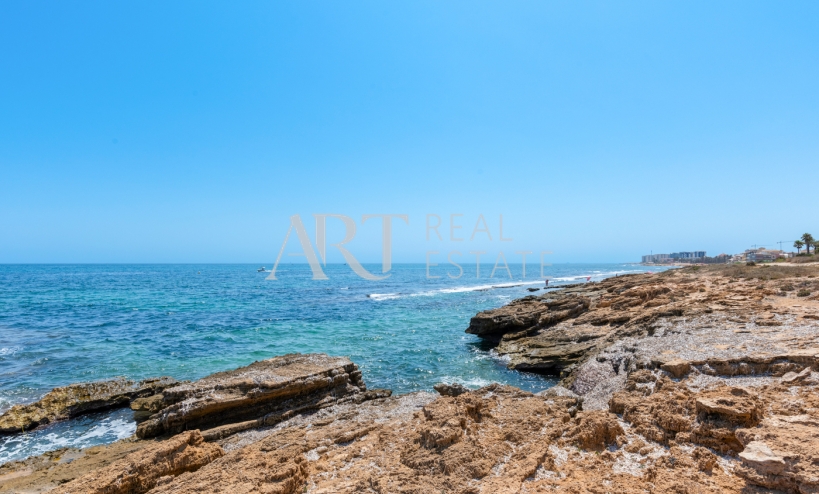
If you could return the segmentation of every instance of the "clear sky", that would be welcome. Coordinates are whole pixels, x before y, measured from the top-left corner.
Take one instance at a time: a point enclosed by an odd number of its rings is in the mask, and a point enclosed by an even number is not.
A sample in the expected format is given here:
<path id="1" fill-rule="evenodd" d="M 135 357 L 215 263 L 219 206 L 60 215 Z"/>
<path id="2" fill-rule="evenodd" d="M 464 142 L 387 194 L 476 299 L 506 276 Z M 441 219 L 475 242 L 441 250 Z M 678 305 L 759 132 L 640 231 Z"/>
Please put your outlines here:
<path id="1" fill-rule="evenodd" d="M 361 214 L 409 214 L 410 225 L 395 224 L 394 261 L 424 261 L 426 250 L 553 250 L 552 262 L 634 261 L 651 251 L 707 250 L 710 255 L 795 239 L 807 230 L 819 237 L 819 2 L 685 1 L 671 2 L 439 1 L 368 2 L 0 1 L 0 262 L 273 262 L 293 214 L 300 214 L 312 236 L 314 212 L 353 216 L 362 231 L 349 248 L 363 261 L 380 260 L 380 225 L 374 220 L 361 226 Z M 450 214 L 461 213 L 467 240 L 480 213 L 485 215 L 494 240 L 458 243 L 426 241 L 424 225 L 427 213 L 440 214 L 446 227 Z M 504 215 L 504 234 L 515 242 L 497 243 L 498 214 Z M 342 235 L 335 225 L 328 233 L 328 242 Z"/>

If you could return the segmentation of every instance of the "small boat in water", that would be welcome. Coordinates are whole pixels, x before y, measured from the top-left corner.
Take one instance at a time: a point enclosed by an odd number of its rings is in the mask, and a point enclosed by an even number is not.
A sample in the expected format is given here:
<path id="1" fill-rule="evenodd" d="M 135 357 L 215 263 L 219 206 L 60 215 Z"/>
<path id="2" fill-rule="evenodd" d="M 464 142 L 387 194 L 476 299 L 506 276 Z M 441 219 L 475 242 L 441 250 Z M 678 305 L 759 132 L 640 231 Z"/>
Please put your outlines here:
<path id="1" fill-rule="evenodd" d="M 258 267 L 257 272 L 266 272 L 266 268 L 263 266 L 259 268 Z"/>

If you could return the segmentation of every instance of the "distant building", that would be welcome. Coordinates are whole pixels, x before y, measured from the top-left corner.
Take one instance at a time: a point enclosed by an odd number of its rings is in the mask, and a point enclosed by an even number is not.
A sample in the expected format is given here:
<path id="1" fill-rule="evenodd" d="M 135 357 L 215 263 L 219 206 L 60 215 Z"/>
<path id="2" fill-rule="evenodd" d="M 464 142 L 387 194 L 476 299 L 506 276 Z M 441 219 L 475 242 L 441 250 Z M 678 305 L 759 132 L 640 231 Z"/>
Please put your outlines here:
<path id="1" fill-rule="evenodd" d="M 669 255 L 665 254 L 657 254 L 655 255 L 646 255 L 642 256 L 642 263 L 658 263 L 665 262 L 669 259 Z"/>
<path id="2" fill-rule="evenodd" d="M 691 252 L 680 252 L 669 254 L 660 254 L 646 255 L 642 256 L 642 263 L 668 263 L 676 260 L 697 261 L 705 259 L 706 255 L 706 251 L 695 251 Z"/>
<path id="3" fill-rule="evenodd" d="M 783 251 L 779 250 L 771 250 L 763 248 L 748 250 L 744 253 L 745 260 L 749 262 L 775 261 L 777 259 L 781 257 L 786 257 L 786 255 Z"/>
<path id="4" fill-rule="evenodd" d="M 672 259 L 698 259 L 706 257 L 706 251 L 694 251 L 692 252 L 683 252 L 673 253 L 668 256 Z"/>

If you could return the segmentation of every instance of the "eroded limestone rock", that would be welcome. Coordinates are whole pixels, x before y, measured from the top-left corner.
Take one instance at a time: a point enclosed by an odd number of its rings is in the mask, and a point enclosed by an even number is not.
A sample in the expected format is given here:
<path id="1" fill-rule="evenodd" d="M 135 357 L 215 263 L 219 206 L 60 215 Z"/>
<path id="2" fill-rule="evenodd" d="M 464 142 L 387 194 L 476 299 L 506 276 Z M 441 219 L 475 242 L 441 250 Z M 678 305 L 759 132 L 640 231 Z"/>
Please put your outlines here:
<path id="1" fill-rule="evenodd" d="M 169 439 L 147 446 L 125 457 L 125 458 L 70 482 L 54 490 L 54 494 L 140 494 L 145 493 L 156 487 L 158 481 L 174 477 L 186 472 L 195 471 L 225 454 L 218 445 L 205 442 L 198 430 L 182 433 Z"/>

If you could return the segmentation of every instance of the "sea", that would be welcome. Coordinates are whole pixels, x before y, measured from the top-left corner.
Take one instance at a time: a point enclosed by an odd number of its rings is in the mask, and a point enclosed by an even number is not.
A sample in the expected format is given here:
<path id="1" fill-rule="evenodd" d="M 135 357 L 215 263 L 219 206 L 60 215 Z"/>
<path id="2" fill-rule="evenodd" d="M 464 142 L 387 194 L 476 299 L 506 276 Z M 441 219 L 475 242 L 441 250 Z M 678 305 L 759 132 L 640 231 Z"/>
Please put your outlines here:
<path id="1" fill-rule="evenodd" d="M 0 414 L 14 404 L 34 402 L 55 387 L 122 376 L 135 380 L 162 375 L 187 381 L 283 354 L 321 352 L 349 357 L 360 367 L 368 388 L 390 388 L 395 394 L 429 390 L 438 382 L 459 383 L 474 389 L 497 381 L 535 392 L 554 386 L 554 378 L 508 370 L 504 361 L 482 340 L 464 332 L 475 313 L 503 305 L 516 298 L 545 292 L 539 265 L 531 266 L 513 265 L 490 276 L 494 265 L 474 266 L 456 279 L 447 274 L 431 279 L 424 264 L 395 264 L 386 280 L 370 281 L 360 278 L 346 264 L 326 265 L 327 280 L 313 280 L 308 264 L 279 264 L 274 281 L 256 265 L 227 264 L 91 265 L 0 265 Z M 86 447 L 108 443 L 133 435 L 136 426 L 128 408 L 89 415 L 16 435 L 0 437 L 0 464 L 64 447 Z M 557 264 L 542 267 L 551 287 L 598 280 L 617 275 L 664 270 L 635 264 Z M 378 275 L 382 266 L 364 266 Z"/>

